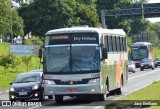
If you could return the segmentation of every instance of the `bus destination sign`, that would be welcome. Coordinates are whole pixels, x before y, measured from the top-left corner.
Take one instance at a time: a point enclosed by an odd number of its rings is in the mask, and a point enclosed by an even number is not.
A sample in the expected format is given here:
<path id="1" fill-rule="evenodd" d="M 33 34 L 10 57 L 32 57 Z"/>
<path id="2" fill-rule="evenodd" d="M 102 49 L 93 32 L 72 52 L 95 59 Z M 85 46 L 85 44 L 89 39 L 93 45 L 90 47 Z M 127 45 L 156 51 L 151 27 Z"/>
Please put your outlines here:
<path id="1" fill-rule="evenodd" d="M 83 33 L 84 34 L 78 33 L 80 34 L 77 33 L 75 34 L 61 35 L 59 35 L 51 36 L 49 40 L 49 45 L 56 44 L 98 44 L 99 41 L 98 34 L 94 33 L 87 34 Z"/>

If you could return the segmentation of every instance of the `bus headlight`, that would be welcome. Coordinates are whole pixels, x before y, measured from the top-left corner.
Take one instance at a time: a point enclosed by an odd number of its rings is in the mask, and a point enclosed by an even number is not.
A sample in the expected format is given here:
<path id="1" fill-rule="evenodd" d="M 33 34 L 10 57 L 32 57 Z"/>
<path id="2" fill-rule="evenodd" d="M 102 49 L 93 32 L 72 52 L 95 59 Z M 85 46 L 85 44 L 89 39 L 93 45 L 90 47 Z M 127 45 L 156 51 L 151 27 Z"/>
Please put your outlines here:
<path id="1" fill-rule="evenodd" d="M 141 65 L 142 67 L 144 66 L 142 65 Z"/>
<path id="2" fill-rule="evenodd" d="M 100 78 L 95 78 L 97 79 L 90 79 L 88 83 L 88 84 L 92 83 L 96 83 L 100 81 Z"/>
<path id="3" fill-rule="evenodd" d="M 44 84 L 56 85 L 54 84 L 56 83 L 52 80 L 44 80 Z"/>

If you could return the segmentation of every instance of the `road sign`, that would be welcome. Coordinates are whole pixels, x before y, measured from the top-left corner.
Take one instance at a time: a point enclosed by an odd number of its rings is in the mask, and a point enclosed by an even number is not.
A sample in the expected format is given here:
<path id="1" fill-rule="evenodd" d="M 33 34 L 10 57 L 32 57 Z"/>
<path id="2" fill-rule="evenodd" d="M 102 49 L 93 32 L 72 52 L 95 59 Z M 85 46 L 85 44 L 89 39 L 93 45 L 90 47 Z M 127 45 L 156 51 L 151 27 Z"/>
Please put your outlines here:
<path id="1" fill-rule="evenodd" d="M 114 16 L 116 17 L 118 16 L 125 19 L 141 18 L 145 18 L 160 17 L 160 3 L 152 3 L 148 4 L 137 4 L 129 5 L 125 5 L 121 7 L 119 8 L 121 9 L 118 9 L 114 10 L 116 9 L 106 10 L 101 10 L 101 22 L 103 27 L 105 27 L 106 23 L 105 25 L 105 15 L 106 17 L 110 17 Z"/>
<path id="2" fill-rule="evenodd" d="M 149 34 L 143 33 L 144 34 L 134 35 L 132 38 L 133 43 L 138 42 L 149 42 L 150 41 L 149 38 Z"/>
<path id="3" fill-rule="evenodd" d="M 10 45 L 10 53 L 14 55 L 21 56 L 29 56 L 33 55 L 38 56 L 38 53 L 41 46 L 39 45 Z"/>

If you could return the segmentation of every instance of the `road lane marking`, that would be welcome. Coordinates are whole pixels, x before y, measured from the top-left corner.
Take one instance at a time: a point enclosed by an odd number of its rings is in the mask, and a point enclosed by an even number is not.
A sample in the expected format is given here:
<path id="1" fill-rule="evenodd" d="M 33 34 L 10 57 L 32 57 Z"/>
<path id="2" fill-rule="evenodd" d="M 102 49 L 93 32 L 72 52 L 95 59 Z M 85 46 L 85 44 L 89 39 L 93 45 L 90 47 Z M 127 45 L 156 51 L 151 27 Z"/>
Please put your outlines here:
<path id="1" fill-rule="evenodd" d="M 140 77 L 146 75 L 147 75 L 154 72 L 159 71 L 159 69 L 157 70 L 151 71 L 151 72 L 140 75 L 133 77 L 129 78 L 129 80 Z"/>
<path id="2" fill-rule="evenodd" d="M 95 107 L 95 109 L 98 109 L 103 107 L 105 106 L 99 106 Z"/>

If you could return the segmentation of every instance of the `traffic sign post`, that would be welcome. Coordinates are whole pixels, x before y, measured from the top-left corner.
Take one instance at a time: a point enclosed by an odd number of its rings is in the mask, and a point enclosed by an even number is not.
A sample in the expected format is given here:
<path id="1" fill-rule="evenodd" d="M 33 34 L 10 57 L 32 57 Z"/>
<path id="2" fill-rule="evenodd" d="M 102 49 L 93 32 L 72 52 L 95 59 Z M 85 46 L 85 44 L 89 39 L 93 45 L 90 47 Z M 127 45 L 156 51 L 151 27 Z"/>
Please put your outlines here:
<path id="1" fill-rule="evenodd" d="M 105 22 L 105 16 L 108 17 L 119 16 L 125 19 L 140 18 L 145 18 L 160 17 L 160 3 L 152 3 L 148 4 L 141 4 L 125 5 L 120 8 L 121 9 L 114 10 L 116 9 L 106 10 L 102 10 L 101 13 L 101 23 L 103 27 L 106 25 Z"/>

